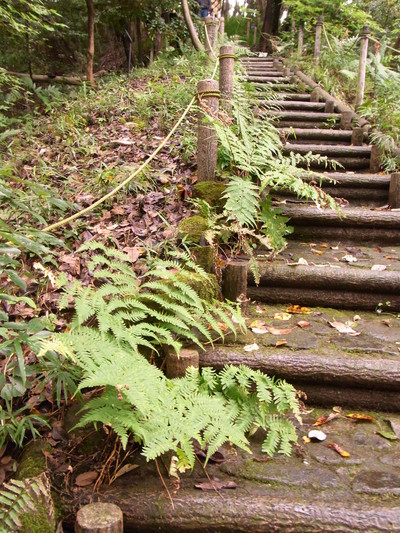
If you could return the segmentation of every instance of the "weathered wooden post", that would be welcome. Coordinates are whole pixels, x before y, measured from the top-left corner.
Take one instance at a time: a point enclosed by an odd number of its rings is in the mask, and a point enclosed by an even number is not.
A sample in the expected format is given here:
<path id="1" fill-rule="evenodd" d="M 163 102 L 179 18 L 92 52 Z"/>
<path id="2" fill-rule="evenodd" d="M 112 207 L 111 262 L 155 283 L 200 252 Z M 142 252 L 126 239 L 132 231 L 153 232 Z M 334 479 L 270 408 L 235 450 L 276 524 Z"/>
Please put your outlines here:
<path id="1" fill-rule="evenodd" d="M 382 150 L 376 145 L 372 145 L 371 149 L 370 160 L 370 172 L 375 173 L 376 173 L 380 172 L 382 164 Z"/>
<path id="2" fill-rule="evenodd" d="M 390 207 L 395 209 L 400 208 L 400 173 L 396 172 L 398 173 L 392 173 L 391 175 L 389 193 L 389 205 Z"/>
<path id="3" fill-rule="evenodd" d="M 355 107 L 358 108 L 363 102 L 365 89 L 366 69 L 367 59 L 368 55 L 368 51 L 369 37 L 370 31 L 368 26 L 364 26 L 360 38 L 361 36 L 360 56 L 358 74 L 358 82 L 356 98 L 355 103 Z"/>
<path id="4" fill-rule="evenodd" d="M 332 99 L 327 99 L 325 103 L 325 112 L 328 113 L 334 113 L 335 109 L 335 101 Z"/>
<path id="5" fill-rule="evenodd" d="M 257 41 L 257 22 L 254 22 L 253 35 L 253 45 L 256 45 Z"/>
<path id="6" fill-rule="evenodd" d="M 117 505 L 110 503 L 93 503 L 83 506 L 78 512 L 76 516 L 75 529 L 75 533 L 123 533 L 123 514 L 121 510 Z"/>
<path id="7" fill-rule="evenodd" d="M 352 127 L 352 121 L 354 117 L 354 113 L 350 111 L 345 111 L 341 113 L 340 125 L 341 129 L 351 129 Z"/>
<path id="8" fill-rule="evenodd" d="M 216 42 L 217 40 L 217 36 L 218 22 L 216 18 L 209 16 L 204 19 L 205 23 L 205 45 L 206 53 L 211 57 L 215 57 L 214 51 Z"/>
<path id="9" fill-rule="evenodd" d="M 300 24 L 299 28 L 298 39 L 298 55 L 301 56 L 302 56 L 303 51 L 304 37 L 304 29 L 303 24 Z"/>
<path id="10" fill-rule="evenodd" d="M 320 87 L 315 87 L 311 93 L 310 94 L 310 102 L 319 102 L 321 97 Z"/>
<path id="11" fill-rule="evenodd" d="M 362 146 L 364 141 L 364 129 L 360 127 L 355 127 L 357 128 L 354 128 L 352 133 L 351 144 L 354 146 Z"/>
<path id="12" fill-rule="evenodd" d="M 233 92 L 234 64 L 235 59 L 234 52 L 234 47 L 229 45 L 220 46 L 220 53 L 219 57 L 220 61 L 220 69 L 219 80 L 221 95 L 221 105 L 226 111 L 230 112 L 232 108 L 232 103 L 231 103 Z"/>
<path id="13" fill-rule="evenodd" d="M 247 284 L 248 266 L 247 262 L 241 261 L 232 261 L 226 265 L 223 276 L 222 292 L 225 298 L 234 302 L 239 302 L 245 305 L 247 298 Z"/>
<path id="14" fill-rule="evenodd" d="M 198 153 L 197 157 L 198 173 L 198 181 L 215 180 L 215 170 L 217 162 L 217 153 L 218 143 L 216 131 L 212 125 L 204 121 L 206 114 L 216 118 L 218 111 L 220 94 L 218 82 L 210 79 L 199 81 L 197 88 L 199 105 L 200 108 L 198 116 Z"/>
<path id="15" fill-rule="evenodd" d="M 295 37 L 296 31 L 296 25 L 295 21 L 292 21 L 291 28 L 291 42 L 290 51 L 290 55 L 292 55 L 294 50 Z"/>
<path id="16" fill-rule="evenodd" d="M 251 20 L 249 19 L 247 19 L 246 32 L 246 40 L 249 44 L 250 38 L 251 24 Z"/>
<path id="17" fill-rule="evenodd" d="M 199 368 L 199 353 L 197 350 L 189 349 L 182 349 L 179 354 L 179 357 L 174 351 L 168 352 L 166 359 L 166 376 L 171 379 L 174 378 L 179 378 L 184 376 L 188 368 L 191 367 Z"/>
<path id="18" fill-rule="evenodd" d="M 317 65 L 319 61 L 321 45 L 322 30 L 323 22 L 323 16 L 319 14 L 316 26 L 315 44 L 314 51 L 314 61 L 315 65 Z"/>
<path id="19" fill-rule="evenodd" d="M 225 18 L 222 16 L 220 19 L 219 31 L 222 36 L 224 36 L 225 32 Z"/>
<path id="20" fill-rule="evenodd" d="M 280 70 L 281 68 L 281 63 L 279 58 L 274 58 L 273 61 L 273 66 L 274 70 Z"/>

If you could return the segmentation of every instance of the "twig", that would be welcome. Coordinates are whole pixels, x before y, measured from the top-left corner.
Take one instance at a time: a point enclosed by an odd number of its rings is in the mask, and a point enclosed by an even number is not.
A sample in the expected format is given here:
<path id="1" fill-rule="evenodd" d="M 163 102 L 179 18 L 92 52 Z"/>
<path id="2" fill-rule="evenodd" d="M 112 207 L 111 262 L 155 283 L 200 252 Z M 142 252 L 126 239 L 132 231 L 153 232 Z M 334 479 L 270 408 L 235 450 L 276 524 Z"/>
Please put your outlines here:
<path id="1" fill-rule="evenodd" d="M 158 473 L 162 483 L 167 493 L 171 503 L 173 510 L 175 510 L 175 508 L 172 497 L 168 488 L 163 478 L 158 465 L 157 459 L 155 459 L 155 462 Z"/>

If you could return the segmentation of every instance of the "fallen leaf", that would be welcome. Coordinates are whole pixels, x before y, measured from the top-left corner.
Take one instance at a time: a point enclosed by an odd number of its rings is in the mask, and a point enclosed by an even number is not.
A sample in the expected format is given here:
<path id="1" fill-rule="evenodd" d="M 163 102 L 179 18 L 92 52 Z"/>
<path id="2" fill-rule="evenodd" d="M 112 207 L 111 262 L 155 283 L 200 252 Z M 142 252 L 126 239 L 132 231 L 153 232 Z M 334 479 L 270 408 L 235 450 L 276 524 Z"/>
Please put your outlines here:
<path id="1" fill-rule="evenodd" d="M 140 256 L 141 254 L 141 249 L 138 247 L 125 247 L 124 249 L 123 247 L 123 252 L 127 255 L 132 262 L 135 263 Z"/>
<path id="2" fill-rule="evenodd" d="M 324 253 L 324 252 L 319 250 L 313 249 L 311 249 L 311 252 L 317 255 L 323 255 Z"/>
<path id="3" fill-rule="evenodd" d="M 259 350 L 259 346 L 255 343 L 254 343 L 250 345 L 246 345 L 244 348 L 244 351 L 249 352 L 255 351 Z"/>
<path id="4" fill-rule="evenodd" d="M 385 270 L 386 270 L 387 267 L 385 265 L 375 264 L 377 265 L 373 265 L 371 268 L 372 271 L 376 271 L 381 272 Z"/>
<path id="5" fill-rule="evenodd" d="M 356 336 L 360 335 L 360 332 L 357 332 L 350 327 L 343 323 L 335 321 L 333 322 L 329 322 L 328 320 L 328 324 L 335 329 L 341 333 L 344 333 L 352 336 Z"/>
<path id="6" fill-rule="evenodd" d="M 80 487 L 84 487 L 90 485 L 97 479 L 98 475 L 99 474 L 95 471 L 88 471 L 77 476 L 76 480 L 75 481 L 75 485 L 76 485 Z"/>
<path id="7" fill-rule="evenodd" d="M 375 421 L 375 418 L 369 415 L 357 413 L 353 413 L 345 415 L 346 417 L 347 418 L 358 421 L 372 422 Z"/>
<path id="8" fill-rule="evenodd" d="M 110 481 L 110 485 L 112 483 L 118 478 L 122 476 L 127 473 L 132 471 L 139 467 L 141 465 L 136 464 L 132 464 L 128 463 L 121 467 L 114 475 Z"/>
<path id="9" fill-rule="evenodd" d="M 399 422 L 392 420 L 388 419 L 387 421 L 390 425 L 392 429 L 393 432 L 399 437 L 400 437 L 400 422 Z"/>
<path id="10" fill-rule="evenodd" d="M 307 436 L 303 436 L 302 439 L 304 444 L 307 444 L 311 442 L 311 439 Z"/>
<path id="11" fill-rule="evenodd" d="M 319 430 L 311 430 L 310 432 L 309 430 L 308 437 L 309 439 L 314 440 L 321 442 L 325 440 L 326 440 L 327 436 L 325 433 Z"/>
<path id="12" fill-rule="evenodd" d="M 209 481 L 198 484 L 195 485 L 195 488 L 204 491 L 208 491 L 226 489 L 236 489 L 237 487 L 236 483 L 232 481 L 223 481 L 215 480 L 213 481 Z"/>
<path id="13" fill-rule="evenodd" d="M 248 326 L 251 328 L 260 328 L 264 326 L 265 326 L 265 322 L 260 320 L 255 320 Z"/>
<path id="14" fill-rule="evenodd" d="M 322 248 L 328 248 L 328 244 L 326 243 L 321 243 L 320 246 Z"/>
<path id="15" fill-rule="evenodd" d="M 285 339 L 280 339 L 282 340 L 278 340 L 275 344 L 276 347 L 278 347 L 282 346 L 287 345 L 287 340 Z"/>
<path id="16" fill-rule="evenodd" d="M 350 457 L 350 453 L 349 453 L 339 446 L 338 444 L 334 443 L 330 443 L 329 442 L 328 447 L 334 450 L 340 455 L 344 458 L 346 458 Z"/>
<path id="17" fill-rule="evenodd" d="M 359 315 L 355 315 L 353 318 L 354 319 L 352 320 L 356 322 L 361 320 L 361 317 Z"/>
<path id="18" fill-rule="evenodd" d="M 311 323 L 306 321 L 299 321 L 297 324 L 298 327 L 302 328 L 306 328 L 311 326 Z"/>
<path id="19" fill-rule="evenodd" d="M 340 416 L 339 415 L 338 413 L 330 413 L 330 414 L 326 416 L 322 416 L 319 418 L 317 420 L 313 425 L 314 426 L 318 426 L 326 424 L 332 420 Z"/>
<path id="20" fill-rule="evenodd" d="M 385 319 L 381 321 L 383 324 L 390 328 L 391 326 L 392 328 L 392 324 L 390 320 L 390 319 Z"/>
<path id="21" fill-rule="evenodd" d="M 289 313 L 294 314 L 310 314 L 311 312 L 311 310 L 309 308 L 300 306 L 301 305 L 291 305 L 285 310 Z"/>
<path id="22" fill-rule="evenodd" d="M 273 335 L 285 335 L 290 334 L 293 330 L 293 328 L 280 329 L 272 327 L 266 327 L 267 331 Z"/>
<path id="23" fill-rule="evenodd" d="M 346 255 L 342 257 L 341 260 L 342 261 L 346 262 L 351 263 L 357 262 L 357 258 L 351 255 Z"/>
<path id="24" fill-rule="evenodd" d="M 211 455 L 209 459 L 209 463 L 220 464 L 222 464 L 226 459 L 223 453 L 216 451 Z M 205 460 L 207 456 L 207 451 L 205 451 L 200 449 L 195 451 L 195 454 L 200 460 L 205 461 Z"/>
<path id="25" fill-rule="evenodd" d="M 291 319 L 291 315 L 289 313 L 277 312 L 276 314 L 275 312 L 274 318 L 275 320 L 279 320 L 286 321 Z"/>
<path id="26" fill-rule="evenodd" d="M 378 431 L 377 434 L 388 440 L 395 441 L 399 440 L 399 437 L 394 433 L 387 432 L 383 431 Z"/>
<path id="27" fill-rule="evenodd" d="M 256 334 L 263 334 L 268 333 L 268 329 L 266 327 L 263 327 L 259 328 L 252 328 L 252 332 Z"/>
<path id="28" fill-rule="evenodd" d="M 265 311 L 259 306 L 257 306 L 256 309 L 256 313 L 261 314 Z"/>

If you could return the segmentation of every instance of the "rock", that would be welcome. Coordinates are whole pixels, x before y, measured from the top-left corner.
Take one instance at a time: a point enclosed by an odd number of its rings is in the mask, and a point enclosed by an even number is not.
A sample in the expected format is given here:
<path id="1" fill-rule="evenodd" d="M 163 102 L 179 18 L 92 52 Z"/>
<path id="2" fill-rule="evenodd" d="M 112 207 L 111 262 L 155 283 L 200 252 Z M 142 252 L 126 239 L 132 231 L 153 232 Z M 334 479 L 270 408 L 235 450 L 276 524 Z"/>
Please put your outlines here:
<path id="1" fill-rule="evenodd" d="M 193 197 L 206 201 L 210 206 L 215 207 L 219 210 L 222 210 L 226 202 L 226 200 L 222 197 L 226 190 L 226 184 L 222 182 L 208 181 L 203 181 L 196 184 L 193 189 Z"/>
<path id="2" fill-rule="evenodd" d="M 19 460 L 18 466 L 15 478 L 19 480 L 23 480 L 36 477 L 43 473 L 47 470 L 44 452 L 51 452 L 51 447 L 45 439 L 38 439 L 27 444 L 24 448 L 21 456 Z"/>
<path id="3" fill-rule="evenodd" d="M 189 217 L 185 219 L 179 224 L 178 229 L 178 238 L 181 239 L 185 238 L 187 243 L 194 244 L 200 244 L 201 240 L 208 228 L 208 224 L 205 218 L 199 215 L 194 215 L 196 216 Z"/>
<path id="4" fill-rule="evenodd" d="M 195 258 L 197 266 L 198 264 L 202 268 L 208 273 L 212 273 L 214 265 L 213 250 L 211 246 L 199 246 L 191 248 L 191 253 Z"/>

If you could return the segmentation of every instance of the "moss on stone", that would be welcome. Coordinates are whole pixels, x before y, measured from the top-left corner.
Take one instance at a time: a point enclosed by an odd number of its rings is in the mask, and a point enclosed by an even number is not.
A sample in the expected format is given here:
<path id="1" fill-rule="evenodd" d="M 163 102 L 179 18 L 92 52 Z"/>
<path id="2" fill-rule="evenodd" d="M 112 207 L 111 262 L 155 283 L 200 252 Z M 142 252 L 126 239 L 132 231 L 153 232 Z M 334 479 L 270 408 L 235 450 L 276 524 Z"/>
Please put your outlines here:
<path id="1" fill-rule="evenodd" d="M 190 272 L 184 272 L 177 275 L 178 280 L 179 279 L 188 285 L 197 293 L 199 297 L 206 301 L 210 301 L 214 300 L 218 298 L 219 288 L 216 276 L 212 274 L 208 274 L 207 279 L 200 275 L 195 273 Z"/>
<path id="2" fill-rule="evenodd" d="M 211 246 L 200 246 L 198 247 L 192 247 L 191 251 L 196 260 L 196 264 L 202 268 L 208 273 L 212 272 L 213 268 L 213 251 Z"/>
<path id="3" fill-rule="evenodd" d="M 205 201 L 211 206 L 222 210 L 226 202 L 226 199 L 222 198 L 226 190 L 226 184 L 222 182 L 210 181 L 203 181 L 196 184 L 193 189 L 194 193 L 194 197 Z"/>
<path id="4" fill-rule="evenodd" d="M 15 477 L 19 480 L 22 480 L 35 477 L 46 471 L 46 461 L 43 451 L 51 452 L 51 447 L 43 438 L 35 441 L 30 442 L 23 450 Z"/>
<path id="5" fill-rule="evenodd" d="M 178 229 L 178 238 L 181 239 L 186 238 L 187 242 L 195 244 L 199 244 L 201 239 L 204 235 L 208 228 L 207 221 L 203 217 L 199 215 L 194 215 L 196 216 L 189 217 L 185 219 L 179 224 Z"/>
<path id="6" fill-rule="evenodd" d="M 56 522 L 54 514 L 50 512 L 43 500 L 39 498 L 35 503 L 35 509 L 18 517 L 22 527 L 18 530 L 22 533 L 53 533 L 56 529 Z"/>

